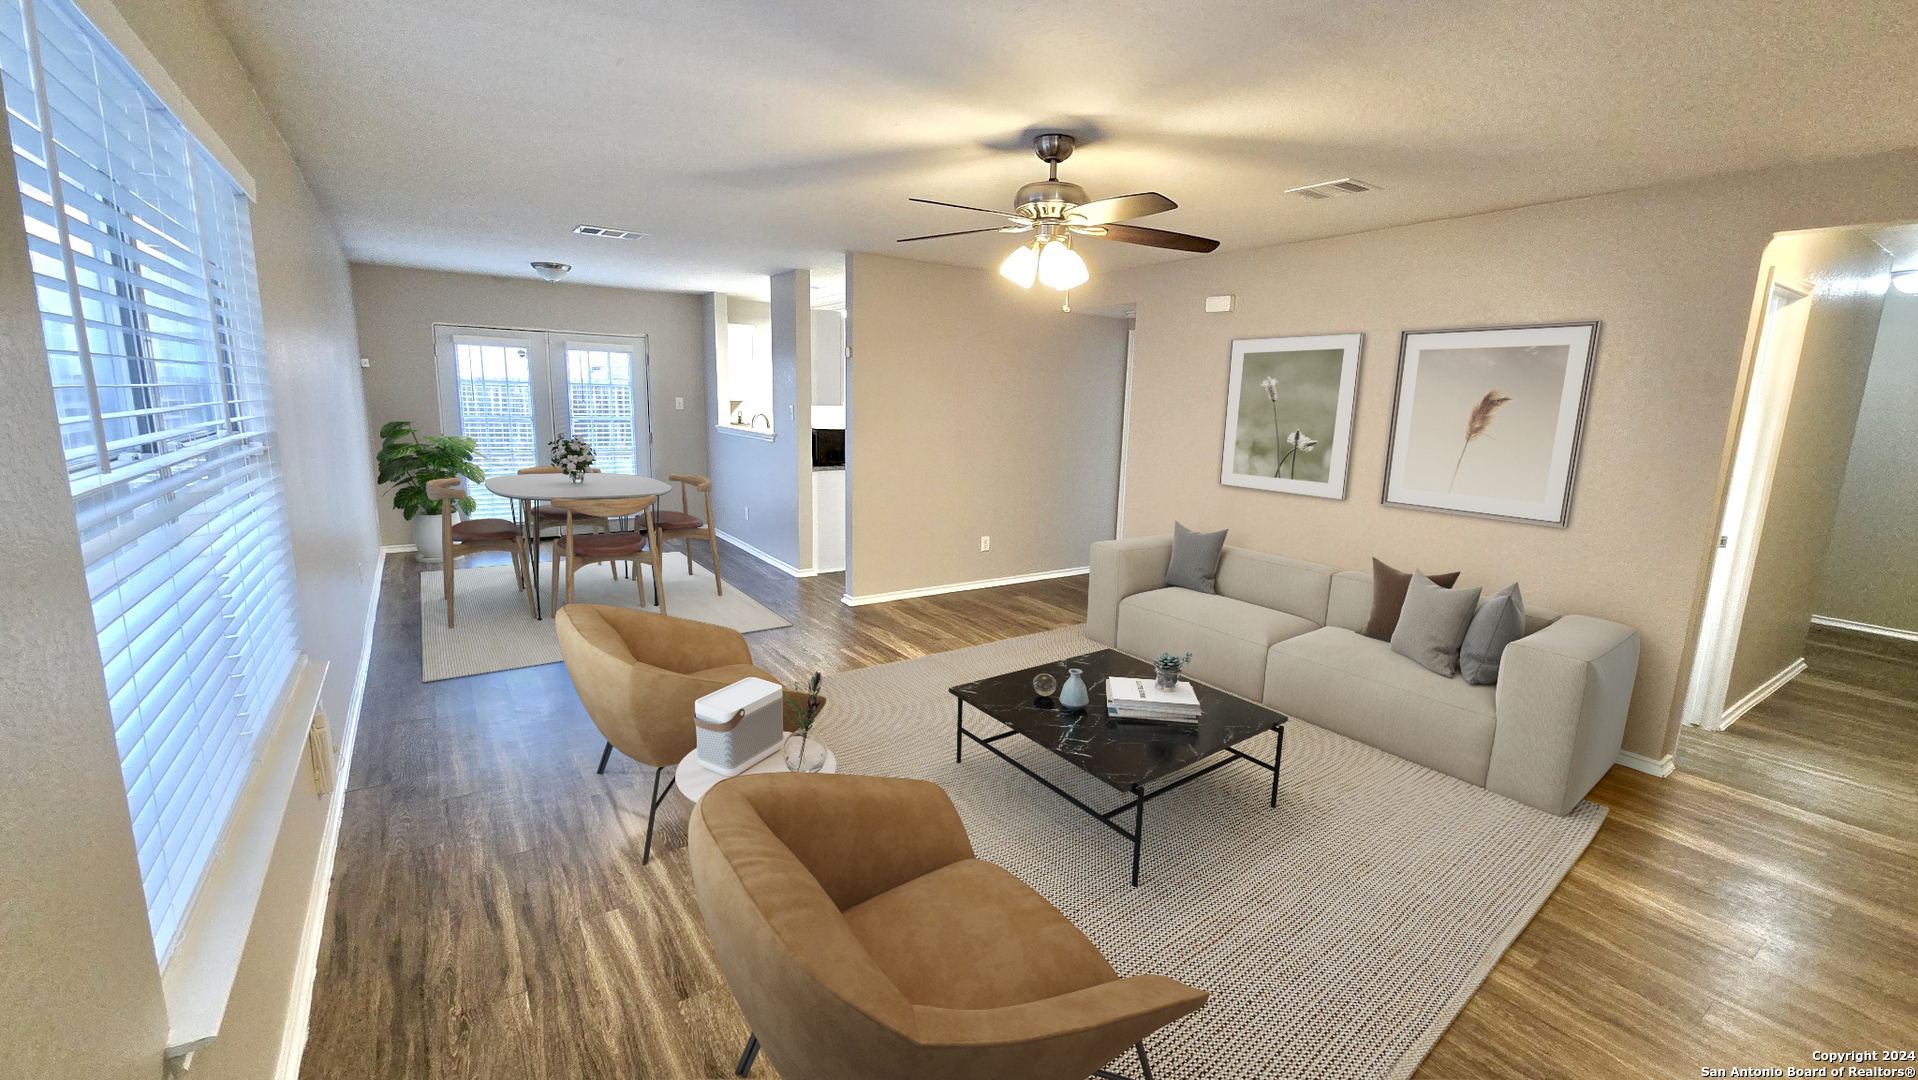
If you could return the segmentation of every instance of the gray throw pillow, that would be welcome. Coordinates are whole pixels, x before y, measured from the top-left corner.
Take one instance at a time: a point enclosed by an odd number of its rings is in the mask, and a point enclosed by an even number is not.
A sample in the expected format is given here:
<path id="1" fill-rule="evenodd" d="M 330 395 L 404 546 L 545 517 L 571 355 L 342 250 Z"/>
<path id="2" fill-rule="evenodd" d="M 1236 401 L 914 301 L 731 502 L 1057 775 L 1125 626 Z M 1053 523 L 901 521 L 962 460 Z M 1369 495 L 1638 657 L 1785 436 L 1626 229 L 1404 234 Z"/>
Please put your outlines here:
<path id="1" fill-rule="evenodd" d="M 1473 617 L 1481 590 L 1477 588 L 1466 589 L 1444 588 L 1421 573 L 1416 573 L 1408 586 L 1405 602 L 1390 641 L 1392 650 L 1411 659 L 1435 673 L 1448 678 L 1456 674 L 1460 646 Z"/>
<path id="2" fill-rule="evenodd" d="M 1475 685 L 1492 685 L 1496 683 L 1505 646 L 1525 635 L 1526 620 L 1524 604 L 1518 584 L 1514 583 L 1495 594 L 1480 607 L 1468 627 L 1459 651 L 1459 667 L 1466 682 Z"/>
<path id="3" fill-rule="evenodd" d="M 1217 571 L 1228 530 L 1206 533 L 1195 533 L 1176 521 L 1172 550 L 1165 581 L 1165 585 L 1181 587 L 1208 594 L 1215 593 Z"/>

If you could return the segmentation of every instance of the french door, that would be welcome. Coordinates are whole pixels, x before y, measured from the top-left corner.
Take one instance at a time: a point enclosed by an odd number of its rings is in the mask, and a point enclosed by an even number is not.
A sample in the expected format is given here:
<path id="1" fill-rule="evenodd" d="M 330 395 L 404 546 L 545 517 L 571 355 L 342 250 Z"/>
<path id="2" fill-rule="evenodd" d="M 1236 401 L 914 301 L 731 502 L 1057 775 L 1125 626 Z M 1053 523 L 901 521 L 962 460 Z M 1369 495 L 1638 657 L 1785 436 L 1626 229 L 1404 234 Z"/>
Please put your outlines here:
<path id="1" fill-rule="evenodd" d="M 436 346 L 442 431 L 475 438 L 482 468 L 491 476 L 549 463 L 548 442 L 564 433 L 584 438 L 596 451 L 595 467 L 608 471 L 650 476 L 653 467 L 646 343 L 645 338 L 437 325 Z M 510 505 L 474 484 L 479 517 L 510 517 Z"/>

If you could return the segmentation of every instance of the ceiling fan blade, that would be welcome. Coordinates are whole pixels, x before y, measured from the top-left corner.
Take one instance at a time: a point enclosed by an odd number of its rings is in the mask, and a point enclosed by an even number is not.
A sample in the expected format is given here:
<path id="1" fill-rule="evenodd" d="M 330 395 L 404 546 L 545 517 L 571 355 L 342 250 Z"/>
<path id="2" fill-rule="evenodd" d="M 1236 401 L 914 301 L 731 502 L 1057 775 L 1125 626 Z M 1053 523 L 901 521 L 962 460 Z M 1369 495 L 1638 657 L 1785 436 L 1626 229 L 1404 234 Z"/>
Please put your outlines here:
<path id="1" fill-rule="evenodd" d="M 1019 216 L 1006 211 L 987 209 L 973 206 L 919 198 L 909 198 L 909 201 L 986 213 L 1012 220 L 1016 222 L 1026 220 Z"/>
<path id="2" fill-rule="evenodd" d="M 1148 228 L 1118 224 L 1107 224 L 1102 226 L 1105 238 L 1131 244 L 1198 253 L 1209 253 L 1221 246 L 1219 241 L 1186 234 Z"/>
<path id="3" fill-rule="evenodd" d="M 1015 230 L 992 227 L 990 228 L 976 229 L 925 235 L 899 239 L 899 243 L 985 233 L 996 233 Z"/>
<path id="4" fill-rule="evenodd" d="M 1096 225 L 1139 218 L 1175 209 L 1177 204 L 1157 192 L 1146 192 L 1100 200 L 1076 207 L 1068 213 L 1070 218 L 1084 218 L 1083 224 Z"/>

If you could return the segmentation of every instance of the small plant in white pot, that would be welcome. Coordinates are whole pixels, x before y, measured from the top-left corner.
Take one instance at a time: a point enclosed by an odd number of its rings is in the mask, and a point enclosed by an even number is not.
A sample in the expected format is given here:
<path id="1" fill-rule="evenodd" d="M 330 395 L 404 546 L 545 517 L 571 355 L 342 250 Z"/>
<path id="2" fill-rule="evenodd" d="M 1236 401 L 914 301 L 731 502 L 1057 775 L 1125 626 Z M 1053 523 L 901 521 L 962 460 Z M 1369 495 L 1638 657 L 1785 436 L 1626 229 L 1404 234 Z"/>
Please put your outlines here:
<path id="1" fill-rule="evenodd" d="M 418 555 L 422 559 L 437 560 L 442 557 L 441 503 L 428 497 L 426 482 L 460 476 L 478 482 L 484 480 L 484 472 L 473 462 L 477 455 L 475 439 L 461 436 L 420 436 L 411 422 L 394 421 L 381 428 L 382 446 L 377 455 L 378 483 L 392 486 L 393 505 L 412 523 Z M 457 509 L 470 515 L 476 507 L 474 499 L 460 499 Z"/>
<path id="2" fill-rule="evenodd" d="M 1166 652 L 1155 658 L 1155 687 L 1163 691 L 1170 691 L 1176 688 L 1182 669 L 1192 660 L 1192 654 L 1188 652 L 1182 656 Z"/>

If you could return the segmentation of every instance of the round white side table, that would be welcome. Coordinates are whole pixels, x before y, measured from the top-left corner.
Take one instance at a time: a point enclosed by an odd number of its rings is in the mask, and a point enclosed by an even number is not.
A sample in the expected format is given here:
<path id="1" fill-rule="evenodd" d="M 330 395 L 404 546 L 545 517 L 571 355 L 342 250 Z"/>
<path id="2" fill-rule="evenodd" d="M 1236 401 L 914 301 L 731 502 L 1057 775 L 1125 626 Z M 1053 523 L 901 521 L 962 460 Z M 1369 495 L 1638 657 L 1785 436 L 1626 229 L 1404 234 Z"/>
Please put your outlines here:
<path id="1" fill-rule="evenodd" d="M 724 777 L 699 763 L 696 750 L 686 755 L 677 766 L 675 778 L 678 789 L 690 800 L 695 803 Z M 782 747 L 739 775 L 787 772 Z M 828 746 L 825 763 L 818 772 L 828 774 L 836 772 L 836 756 Z"/>

